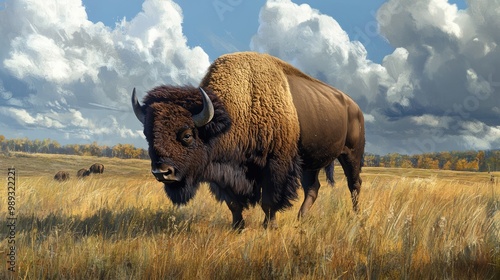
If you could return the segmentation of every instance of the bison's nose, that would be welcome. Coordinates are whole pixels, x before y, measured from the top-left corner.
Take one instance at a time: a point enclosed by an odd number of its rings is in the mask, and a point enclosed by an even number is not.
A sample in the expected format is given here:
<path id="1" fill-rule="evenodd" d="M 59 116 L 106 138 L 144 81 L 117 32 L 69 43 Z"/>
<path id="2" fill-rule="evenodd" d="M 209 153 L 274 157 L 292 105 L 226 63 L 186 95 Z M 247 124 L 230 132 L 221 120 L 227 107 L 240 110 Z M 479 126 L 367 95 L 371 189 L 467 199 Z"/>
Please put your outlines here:
<path id="1" fill-rule="evenodd" d="M 163 164 L 158 168 L 156 168 L 152 169 L 152 173 L 158 181 L 163 182 L 170 182 L 179 181 L 179 180 L 176 175 L 176 172 L 175 167 Z"/>

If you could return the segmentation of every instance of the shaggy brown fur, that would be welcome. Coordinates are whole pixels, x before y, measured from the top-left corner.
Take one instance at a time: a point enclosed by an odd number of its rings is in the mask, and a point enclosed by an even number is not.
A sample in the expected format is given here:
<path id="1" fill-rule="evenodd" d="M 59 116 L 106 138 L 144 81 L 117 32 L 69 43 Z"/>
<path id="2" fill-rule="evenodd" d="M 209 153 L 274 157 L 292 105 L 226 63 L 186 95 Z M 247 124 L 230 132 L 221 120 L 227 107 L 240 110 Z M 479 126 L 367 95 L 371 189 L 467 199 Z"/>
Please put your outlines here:
<path id="1" fill-rule="evenodd" d="M 104 171 L 104 165 L 102 164 L 96 163 L 92 165 L 89 169 L 90 173 L 98 174 L 102 174 Z"/>
<path id="2" fill-rule="evenodd" d="M 245 158 L 255 165 L 256 172 L 261 173 L 257 177 L 258 183 L 263 185 L 262 204 L 269 204 L 270 211 L 277 211 L 291 206 L 290 201 L 297 198 L 296 190 L 299 186 L 298 179 L 300 175 L 300 162 L 297 145 L 300 134 L 299 122 L 285 74 L 278 65 L 273 57 L 254 53 L 238 53 L 222 56 L 214 61 L 200 85 L 201 87 L 212 89 L 224 103 L 233 122 L 233 129 L 228 133 L 222 136 L 216 148 L 215 154 L 220 154 L 224 151 L 234 151 L 241 158 Z"/>
<path id="3" fill-rule="evenodd" d="M 70 177 L 69 172 L 65 171 L 59 171 L 55 174 L 54 179 L 54 180 L 61 181 L 65 181 L 70 179 Z"/>
<path id="4" fill-rule="evenodd" d="M 159 86 L 148 92 L 144 99 L 145 116 L 144 133 L 149 144 L 149 154 L 151 159 L 152 167 L 163 164 L 173 165 L 178 171 L 178 176 L 184 178 L 181 182 L 165 185 L 164 188 L 169 198 L 176 204 L 185 204 L 195 195 L 201 181 L 210 181 L 214 174 L 208 172 L 212 147 L 217 145 L 217 140 L 220 135 L 228 131 L 231 126 L 231 121 L 221 101 L 212 92 L 207 91 L 214 107 L 214 116 L 211 122 L 201 128 L 195 128 L 191 116 L 200 112 L 203 108 L 198 88 L 190 87 Z M 188 129 L 192 130 L 195 141 L 188 148 L 180 142 L 177 133 Z M 235 174 L 227 174 L 226 178 L 233 178 Z"/>
<path id="5" fill-rule="evenodd" d="M 83 168 L 77 171 L 77 176 L 78 178 L 82 178 L 90 175 L 90 170 L 88 169 Z"/>

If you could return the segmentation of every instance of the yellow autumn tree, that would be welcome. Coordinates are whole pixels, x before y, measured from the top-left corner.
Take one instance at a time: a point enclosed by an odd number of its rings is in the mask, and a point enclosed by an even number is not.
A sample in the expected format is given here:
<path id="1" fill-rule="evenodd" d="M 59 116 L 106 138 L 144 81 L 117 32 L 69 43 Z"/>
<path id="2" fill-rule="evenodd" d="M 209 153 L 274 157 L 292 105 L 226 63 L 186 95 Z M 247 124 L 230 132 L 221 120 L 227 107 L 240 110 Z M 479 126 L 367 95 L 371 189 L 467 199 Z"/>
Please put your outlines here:
<path id="1" fill-rule="evenodd" d="M 468 165 L 468 163 L 466 159 L 461 159 L 457 160 L 455 167 L 455 170 L 460 171 L 465 171 L 467 169 Z"/>
<path id="2" fill-rule="evenodd" d="M 443 165 L 443 169 L 446 170 L 452 170 L 452 162 L 449 160 Z"/>

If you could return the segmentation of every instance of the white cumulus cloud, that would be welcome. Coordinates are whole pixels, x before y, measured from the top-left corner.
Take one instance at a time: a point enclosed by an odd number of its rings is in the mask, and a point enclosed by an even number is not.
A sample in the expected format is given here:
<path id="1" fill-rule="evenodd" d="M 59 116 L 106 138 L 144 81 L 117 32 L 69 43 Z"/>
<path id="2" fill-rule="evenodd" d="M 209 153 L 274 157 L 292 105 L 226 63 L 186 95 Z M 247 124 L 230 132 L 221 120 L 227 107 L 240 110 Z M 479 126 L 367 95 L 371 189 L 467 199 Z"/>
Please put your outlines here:
<path id="1" fill-rule="evenodd" d="M 399 152 L 413 153 L 485 147 L 499 147 L 500 139 L 495 137 L 500 117 L 500 73 L 497 69 L 500 64 L 500 52 L 497 46 L 500 41 L 500 31 L 496 27 L 500 22 L 500 0 L 489 1 L 485 0 L 469 1 L 467 9 L 461 10 L 446 0 L 389 0 L 381 6 L 377 13 L 377 19 L 381 35 L 395 48 L 394 52 L 386 56 L 380 65 L 368 60 L 365 47 L 359 42 L 352 40 L 334 19 L 305 4 L 299 5 L 289 0 L 268 0 L 261 10 L 259 20 L 260 26 L 251 43 L 251 48 L 256 51 L 270 53 L 288 61 L 302 70 L 344 91 L 356 100 L 367 117 L 367 146 L 369 151 L 378 153 Z M 477 146 L 470 141 L 479 134 L 484 136 Z"/>
<path id="2" fill-rule="evenodd" d="M 64 1 L 6 0 L 6 9 L 0 11 L 0 116 L 5 121 L 3 134 L 9 137 L 22 131 L 37 138 L 36 132 L 29 128 L 52 129 L 55 134 L 68 137 L 68 142 L 97 141 L 102 143 L 133 142 L 143 146 L 142 133 L 137 130 L 141 127 L 130 110 L 130 93 L 135 86 L 141 93 L 154 86 L 162 84 L 198 84 L 209 64 L 208 56 L 201 47 L 189 47 L 182 30 L 183 15 L 179 6 L 171 0 L 145 0 L 142 6 L 142 11 L 129 21 L 124 19 L 113 28 L 89 21 L 81 0 L 70 0 Z"/>
<path id="3" fill-rule="evenodd" d="M 367 105 L 376 102 L 378 91 L 373 89 L 388 82 L 389 77 L 386 70 L 380 65 L 374 63 L 367 59 L 367 52 L 364 46 L 358 41 L 351 41 L 348 35 L 341 27 L 335 19 L 318 11 L 305 4 L 299 5 L 287 0 L 268 0 L 261 10 L 259 18 L 260 25 L 258 31 L 251 40 L 251 50 L 268 53 L 284 59 L 304 71 L 347 92 L 353 97 Z"/>

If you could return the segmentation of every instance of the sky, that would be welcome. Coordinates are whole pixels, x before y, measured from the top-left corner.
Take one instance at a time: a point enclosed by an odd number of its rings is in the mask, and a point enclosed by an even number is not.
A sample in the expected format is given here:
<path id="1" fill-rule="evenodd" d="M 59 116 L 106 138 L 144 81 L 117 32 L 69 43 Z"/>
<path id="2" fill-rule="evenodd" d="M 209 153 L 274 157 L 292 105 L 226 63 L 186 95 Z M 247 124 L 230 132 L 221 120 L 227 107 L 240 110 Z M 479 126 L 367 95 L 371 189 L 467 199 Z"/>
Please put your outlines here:
<path id="1" fill-rule="evenodd" d="M 177 1 L 167 0 L 45 0 L 0 0 L 0 133 L 8 138 L 53 139 L 62 144 L 82 144 L 96 142 L 100 145 L 130 144 L 146 148 L 141 125 L 135 117 L 130 104 L 131 90 L 136 87 L 141 98 L 152 87 L 163 84 L 197 85 L 212 61 L 222 54 L 240 51 L 254 51 L 271 54 L 289 62 L 306 73 L 342 90 L 359 104 L 365 116 L 366 134 L 366 152 L 378 154 L 397 153 L 408 154 L 463 150 L 500 149 L 500 52 L 497 46 L 500 40 L 500 0 L 451 1 L 441 0 L 349 0 L 336 1 L 246 0 Z"/>

